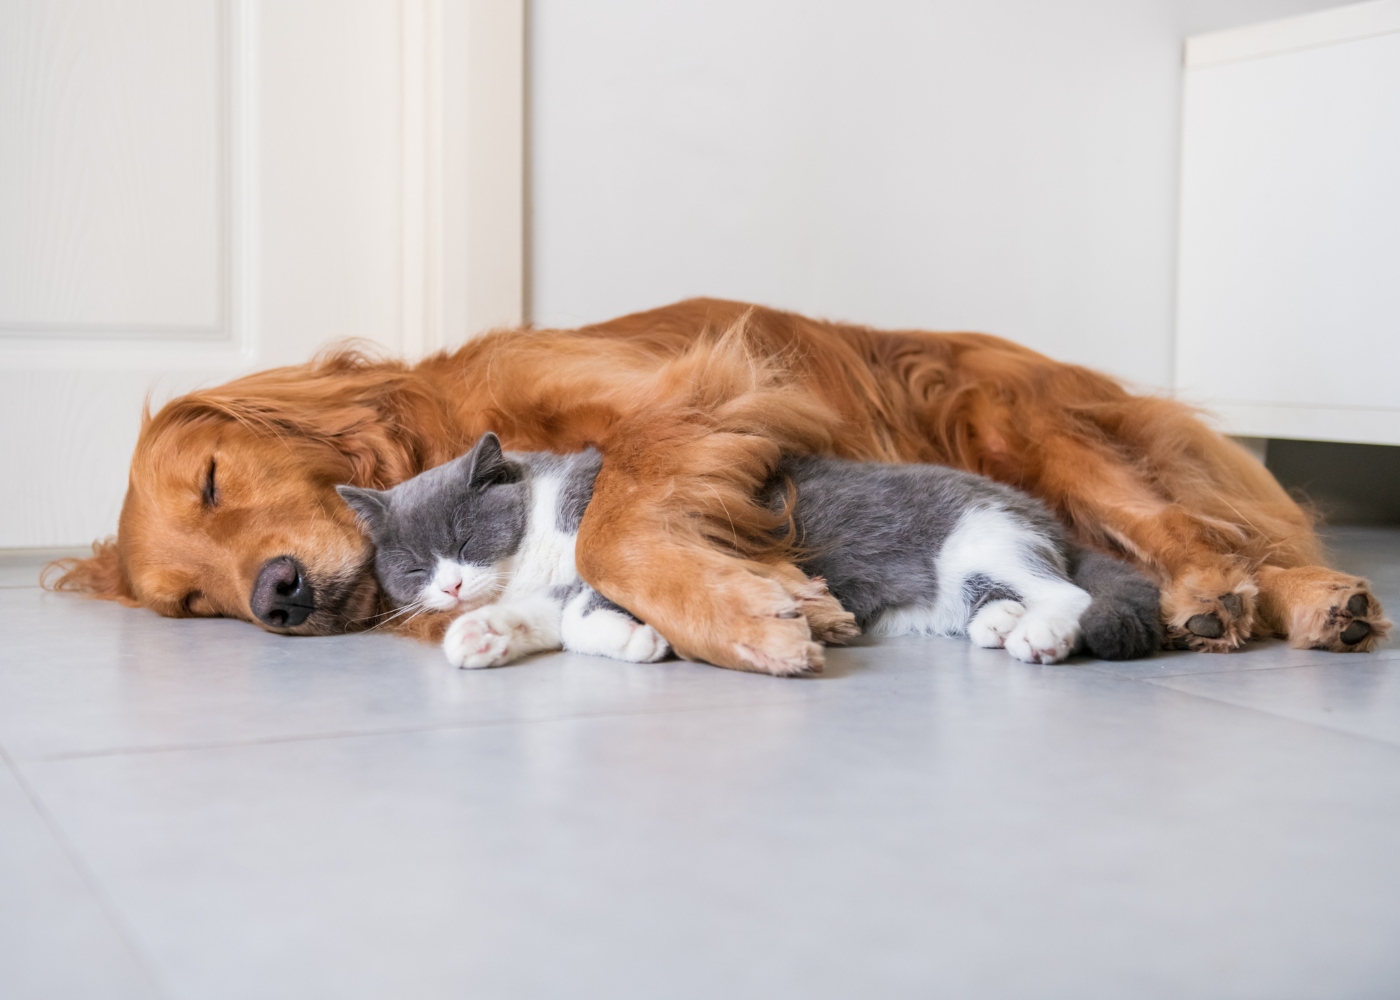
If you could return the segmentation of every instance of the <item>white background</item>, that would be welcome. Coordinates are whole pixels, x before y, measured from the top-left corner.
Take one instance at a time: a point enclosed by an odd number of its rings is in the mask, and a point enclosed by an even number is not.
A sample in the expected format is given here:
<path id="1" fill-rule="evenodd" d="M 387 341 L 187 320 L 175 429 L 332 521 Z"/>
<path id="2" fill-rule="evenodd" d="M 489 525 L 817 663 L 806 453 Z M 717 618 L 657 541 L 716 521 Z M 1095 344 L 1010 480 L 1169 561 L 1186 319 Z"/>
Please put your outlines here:
<path id="1" fill-rule="evenodd" d="M 658 3 L 645 0 L 532 0 L 528 23 L 530 211 L 528 308 L 537 324 L 572 325 L 699 294 L 739 298 L 876 325 L 989 331 L 1156 388 L 1171 385 L 1182 38 L 1189 34 L 1337 6 L 1315 0 L 940 0 L 716 0 Z"/>

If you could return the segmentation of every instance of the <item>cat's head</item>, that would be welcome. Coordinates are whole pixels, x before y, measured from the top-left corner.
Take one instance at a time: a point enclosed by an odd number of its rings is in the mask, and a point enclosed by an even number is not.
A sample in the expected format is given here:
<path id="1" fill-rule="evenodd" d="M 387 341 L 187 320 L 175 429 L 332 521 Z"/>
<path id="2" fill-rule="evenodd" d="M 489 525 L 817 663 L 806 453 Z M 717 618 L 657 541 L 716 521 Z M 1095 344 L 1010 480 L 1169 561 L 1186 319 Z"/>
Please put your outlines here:
<path id="1" fill-rule="evenodd" d="M 413 604 L 437 610 L 469 609 L 490 602 L 502 589 L 527 525 L 529 497 L 522 468 L 503 454 L 498 436 L 487 432 L 468 453 L 384 491 L 344 485 L 336 490 L 355 513 L 376 547 L 375 570 L 385 591 L 398 606 Z"/>

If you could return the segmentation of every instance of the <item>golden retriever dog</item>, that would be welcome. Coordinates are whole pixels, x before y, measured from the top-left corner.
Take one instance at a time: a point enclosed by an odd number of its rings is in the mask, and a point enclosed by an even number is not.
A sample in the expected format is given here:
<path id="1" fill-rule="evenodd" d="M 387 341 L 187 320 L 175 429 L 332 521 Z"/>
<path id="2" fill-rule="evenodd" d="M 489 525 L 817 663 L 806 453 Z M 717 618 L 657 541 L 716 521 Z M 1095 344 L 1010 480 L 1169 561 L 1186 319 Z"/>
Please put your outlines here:
<path id="1" fill-rule="evenodd" d="M 795 675 L 821 669 L 822 644 L 853 634 L 850 616 L 790 562 L 772 513 L 753 500 L 783 452 L 951 464 L 1027 489 L 1056 510 L 1080 541 L 1126 557 L 1159 579 L 1170 644 L 1201 651 L 1233 651 L 1253 635 L 1287 635 L 1292 645 L 1342 652 L 1372 650 L 1390 626 L 1365 580 L 1326 568 L 1311 519 L 1255 459 L 1172 400 L 1130 394 L 1113 379 L 987 335 L 873 330 L 727 301 L 693 300 L 575 330 L 501 330 L 412 365 L 341 350 L 304 365 L 269 370 L 175 399 L 143 422 L 116 537 L 96 544 L 91 558 L 63 562 L 53 586 L 152 609 L 166 616 L 234 616 L 286 634 L 324 634 L 370 627 L 386 610 L 373 576 L 371 548 L 333 489 L 339 482 L 384 488 L 464 452 L 485 430 L 497 431 L 509 449 L 571 451 L 596 445 L 605 459 L 578 538 L 578 563 L 587 582 L 661 631 L 680 654 L 730 668 Z M 445 623 L 419 617 L 401 628 L 424 637 L 440 635 Z"/>

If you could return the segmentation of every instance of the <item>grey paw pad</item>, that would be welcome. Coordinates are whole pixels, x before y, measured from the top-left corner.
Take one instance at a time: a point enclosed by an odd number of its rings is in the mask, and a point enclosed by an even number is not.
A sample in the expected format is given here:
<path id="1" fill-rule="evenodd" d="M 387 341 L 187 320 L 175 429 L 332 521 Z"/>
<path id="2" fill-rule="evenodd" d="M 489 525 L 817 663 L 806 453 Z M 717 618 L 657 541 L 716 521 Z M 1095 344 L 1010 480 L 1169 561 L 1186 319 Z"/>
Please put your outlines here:
<path id="1" fill-rule="evenodd" d="M 1227 593 L 1219 597 L 1219 601 L 1226 611 L 1233 617 L 1238 618 L 1242 616 L 1244 612 L 1244 605 L 1243 598 L 1238 593 Z"/>
<path id="2" fill-rule="evenodd" d="M 1348 645 L 1359 643 L 1371 633 L 1371 626 L 1365 621 L 1354 621 L 1342 631 L 1339 637 L 1341 642 Z M 1349 611 L 1352 604 L 1357 598 L 1353 598 L 1348 604 Z"/>
<path id="3" fill-rule="evenodd" d="M 1206 638 L 1215 639 L 1224 635 L 1225 627 L 1219 615 L 1213 612 L 1194 615 L 1186 621 L 1186 628 L 1195 635 Z"/>
<path id="4" fill-rule="evenodd" d="M 1352 596 L 1347 603 L 1346 609 L 1351 615 L 1359 617 L 1366 615 L 1369 611 L 1369 599 L 1367 595 L 1363 593 L 1359 593 Z"/>

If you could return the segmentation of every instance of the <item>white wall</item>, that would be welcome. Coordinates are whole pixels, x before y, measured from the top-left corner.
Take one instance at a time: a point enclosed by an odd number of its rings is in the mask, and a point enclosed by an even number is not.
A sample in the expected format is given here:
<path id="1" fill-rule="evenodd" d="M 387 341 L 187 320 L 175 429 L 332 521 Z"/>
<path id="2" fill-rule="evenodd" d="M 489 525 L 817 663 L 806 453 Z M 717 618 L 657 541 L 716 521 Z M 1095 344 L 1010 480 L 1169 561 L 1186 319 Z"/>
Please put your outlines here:
<path id="1" fill-rule="evenodd" d="M 530 13 L 531 317 L 538 324 L 572 325 L 699 294 L 740 298 L 878 325 L 987 330 L 1151 386 L 1170 382 L 1181 37 L 1189 33 L 1334 5 L 1316 0 L 951 0 L 934 4 L 894 0 L 713 0 L 657 4 L 648 0 L 533 0 Z"/>

